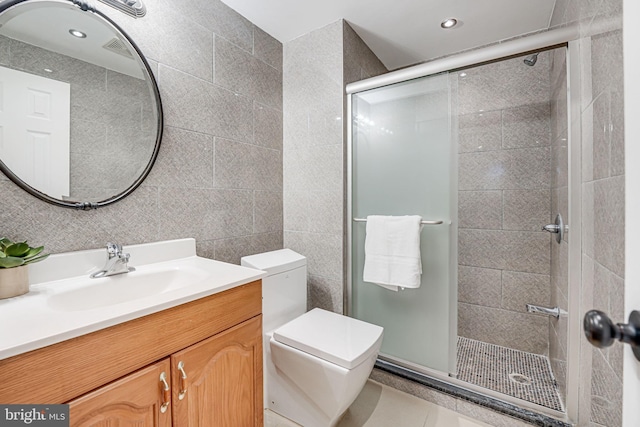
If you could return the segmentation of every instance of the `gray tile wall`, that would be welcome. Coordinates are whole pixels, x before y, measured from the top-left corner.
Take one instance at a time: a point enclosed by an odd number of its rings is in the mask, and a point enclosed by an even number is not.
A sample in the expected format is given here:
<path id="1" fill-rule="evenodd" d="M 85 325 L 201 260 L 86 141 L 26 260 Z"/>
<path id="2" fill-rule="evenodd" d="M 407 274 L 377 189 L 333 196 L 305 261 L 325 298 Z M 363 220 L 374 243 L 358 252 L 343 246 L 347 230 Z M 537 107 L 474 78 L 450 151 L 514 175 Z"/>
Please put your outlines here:
<path id="1" fill-rule="evenodd" d="M 34 244 L 44 244 L 49 252 L 59 252 L 101 247 L 108 241 L 130 244 L 176 238 L 195 237 L 199 255 L 237 263 L 241 256 L 283 247 L 282 180 L 282 45 L 274 39 L 218 0 L 187 0 L 179 2 L 164 0 L 147 0 L 147 16 L 137 21 L 103 4 L 95 5 L 119 24 L 134 40 L 149 61 L 157 77 L 163 103 L 165 124 L 162 147 L 152 173 L 139 189 L 122 201 L 96 211 L 79 212 L 48 205 L 23 192 L 5 177 L 0 177 L 0 225 L 0 233 L 14 239 L 25 239 Z"/>
<path id="2" fill-rule="evenodd" d="M 595 1 L 585 0 L 564 0 L 558 2 L 552 20 L 552 25 L 578 24 L 582 35 L 587 42 L 581 65 L 582 89 L 581 119 L 582 131 L 582 265 L 581 314 L 593 308 L 605 311 L 617 322 L 624 321 L 624 223 L 624 152 L 622 34 L 622 0 Z M 596 349 L 582 338 L 580 356 L 579 413 L 578 426 L 622 426 L 622 346 L 616 345 L 606 349 Z"/>
<path id="3" fill-rule="evenodd" d="M 521 57 L 464 70 L 466 75 L 454 75 L 458 81 L 459 115 L 459 279 L 458 332 L 461 336 L 539 354 L 548 354 L 548 317 L 526 313 L 526 303 L 548 306 L 551 300 L 550 285 L 550 236 L 540 228 L 550 222 L 552 194 L 552 158 L 555 154 L 552 145 L 550 91 L 550 75 L 551 53 L 543 52 L 534 67 L 525 66 Z"/>
<path id="4" fill-rule="evenodd" d="M 344 207 L 345 194 L 344 155 L 346 140 L 344 121 L 346 112 L 344 90 L 347 83 L 388 71 L 345 21 L 340 20 L 284 44 L 284 101 L 284 245 L 308 257 L 308 308 L 319 307 L 341 313 L 343 309 L 344 263 Z"/>

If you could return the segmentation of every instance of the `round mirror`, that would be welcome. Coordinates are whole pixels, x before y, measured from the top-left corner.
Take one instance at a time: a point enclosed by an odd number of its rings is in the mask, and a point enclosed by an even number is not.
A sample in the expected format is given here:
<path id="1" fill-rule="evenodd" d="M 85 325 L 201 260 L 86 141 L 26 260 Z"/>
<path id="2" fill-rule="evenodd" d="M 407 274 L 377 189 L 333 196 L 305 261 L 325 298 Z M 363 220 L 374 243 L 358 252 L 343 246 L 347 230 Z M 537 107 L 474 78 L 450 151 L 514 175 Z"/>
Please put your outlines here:
<path id="1" fill-rule="evenodd" d="M 92 209 L 118 201 L 133 191 L 147 176 L 157 156 L 162 132 L 162 111 L 157 85 L 148 64 L 133 41 L 114 22 L 97 10 L 91 10 L 83 0 L 9 0 L 0 5 L 0 170 L 20 187 L 42 200 L 61 206 L 80 209 Z"/>

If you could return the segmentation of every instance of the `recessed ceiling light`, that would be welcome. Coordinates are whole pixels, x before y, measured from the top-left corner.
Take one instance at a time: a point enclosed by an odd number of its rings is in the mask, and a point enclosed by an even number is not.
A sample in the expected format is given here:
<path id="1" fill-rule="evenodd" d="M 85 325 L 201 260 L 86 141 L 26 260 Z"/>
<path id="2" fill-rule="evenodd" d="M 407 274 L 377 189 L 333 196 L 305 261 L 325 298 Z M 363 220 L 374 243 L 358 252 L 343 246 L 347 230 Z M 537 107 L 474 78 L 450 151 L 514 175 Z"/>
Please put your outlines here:
<path id="1" fill-rule="evenodd" d="M 441 22 L 441 27 L 445 29 L 448 29 L 453 27 L 457 25 L 458 21 L 457 19 L 453 18 L 449 18 Z"/>
<path id="2" fill-rule="evenodd" d="M 53 71 L 52 69 L 46 68 L 44 70 L 45 72 L 52 73 Z"/>
<path id="3" fill-rule="evenodd" d="M 72 35 L 79 38 L 85 38 L 88 36 L 83 32 L 78 30 L 72 29 L 70 29 L 69 32 Z"/>
<path id="4" fill-rule="evenodd" d="M 467 76 L 467 73 L 463 72 L 458 75 L 463 78 Z"/>

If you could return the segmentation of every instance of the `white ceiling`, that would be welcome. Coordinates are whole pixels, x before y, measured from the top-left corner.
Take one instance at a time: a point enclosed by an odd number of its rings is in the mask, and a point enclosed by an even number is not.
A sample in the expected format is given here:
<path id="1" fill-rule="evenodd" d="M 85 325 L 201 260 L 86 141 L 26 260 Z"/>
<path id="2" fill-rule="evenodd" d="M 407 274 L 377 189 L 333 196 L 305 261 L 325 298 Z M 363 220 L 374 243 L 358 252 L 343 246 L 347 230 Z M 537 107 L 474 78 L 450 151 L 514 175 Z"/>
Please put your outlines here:
<path id="1" fill-rule="evenodd" d="M 225 3 L 281 42 L 285 43 L 342 18 L 346 20 L 390 71 L 395 69 L 451 53 L 542 29 L 548 28 L 556 0 L 329 0 L 315 1 L 293 0 L 221 0 Z M 443 30 L 439 24 L 448 17 L 456 17 L 460 23 L 453 29 Z"/>

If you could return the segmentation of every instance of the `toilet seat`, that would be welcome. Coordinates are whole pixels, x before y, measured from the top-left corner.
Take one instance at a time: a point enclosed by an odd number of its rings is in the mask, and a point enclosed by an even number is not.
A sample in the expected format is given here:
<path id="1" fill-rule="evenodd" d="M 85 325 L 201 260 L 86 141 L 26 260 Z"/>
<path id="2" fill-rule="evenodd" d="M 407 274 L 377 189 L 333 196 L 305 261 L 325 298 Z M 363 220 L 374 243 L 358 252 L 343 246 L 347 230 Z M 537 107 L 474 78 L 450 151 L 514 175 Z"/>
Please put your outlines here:
<path id="1" fill-rule="evenodd" d="M 321 309 L 315 308 L 280 327 L 273 332 L 273 339 L 279 342 L 347 369 L 353 369 L 369 358 L 372 352 L 377 352 L 379 348 L 379 343 L 382 339 L 383 331 L 382 327 Z"/>

